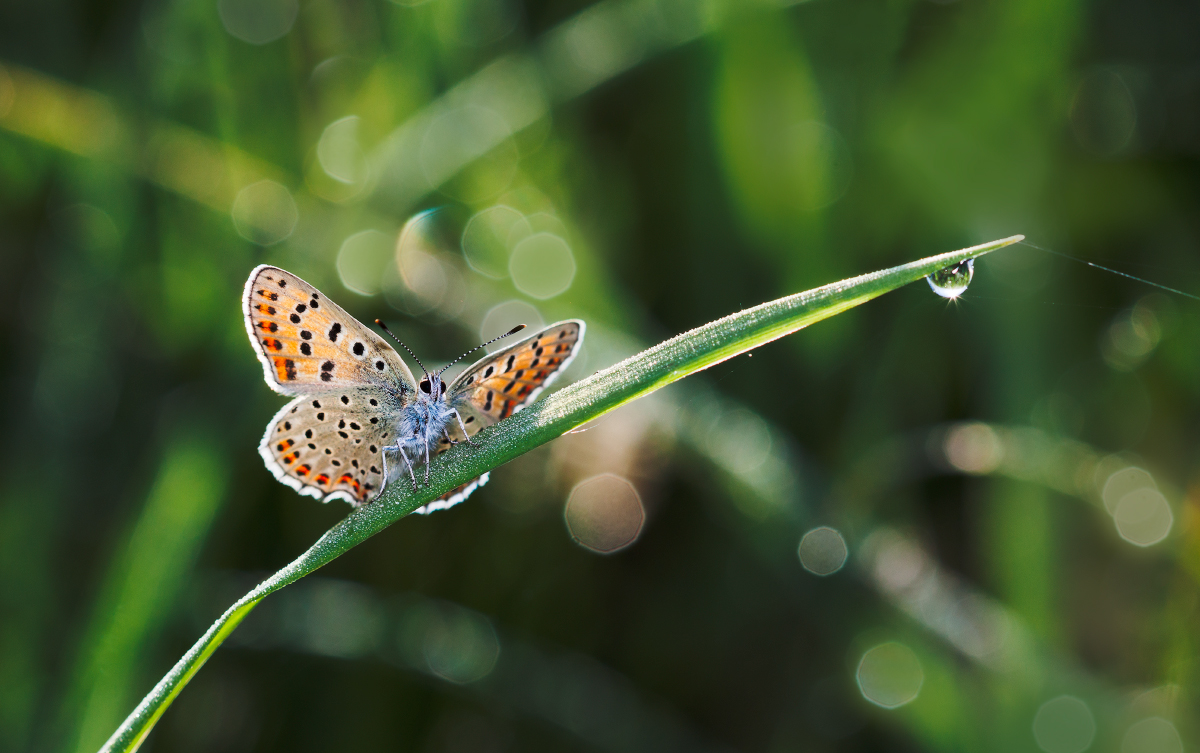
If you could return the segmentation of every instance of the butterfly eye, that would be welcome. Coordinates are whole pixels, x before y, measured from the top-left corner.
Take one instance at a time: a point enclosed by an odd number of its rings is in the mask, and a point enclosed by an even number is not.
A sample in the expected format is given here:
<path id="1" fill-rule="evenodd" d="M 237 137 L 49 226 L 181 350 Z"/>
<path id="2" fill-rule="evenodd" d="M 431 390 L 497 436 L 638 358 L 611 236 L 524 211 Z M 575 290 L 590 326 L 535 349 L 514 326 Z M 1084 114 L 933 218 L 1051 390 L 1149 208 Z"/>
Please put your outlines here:
<path id="1" fill-rule="evenodd" d="M 427 394 L 431 394 L 431 384 L 429 378 L 423 378 L 419 384 L 419 388 Z"/>
<path id="2" fill-rule="evenodd" d="M 446 390 L 446 386 L 445 382 L 440 382 L 438 388 L 438 397 L 444 396 Z"/>

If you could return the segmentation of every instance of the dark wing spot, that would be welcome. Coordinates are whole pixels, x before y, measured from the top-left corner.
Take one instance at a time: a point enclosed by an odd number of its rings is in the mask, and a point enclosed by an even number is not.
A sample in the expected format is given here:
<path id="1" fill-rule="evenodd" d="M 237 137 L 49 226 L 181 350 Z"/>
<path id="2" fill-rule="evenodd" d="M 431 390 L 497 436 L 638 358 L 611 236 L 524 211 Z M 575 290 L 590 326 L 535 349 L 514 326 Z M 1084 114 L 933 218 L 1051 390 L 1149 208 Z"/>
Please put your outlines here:
<path id="1" fill-rule="evenodd" d="M 311 344 L 304 342 L 300 344 L 300 350 L 303 355 L 307 356 L 311 356 L 312 352 Z"/>
<path id="2" fill-rule="evenodd" d="M 341 462 L 336 459 L 334 459 L 330 462 L 335 466 L 340 466 Z"/>
<path id="3" fill-rule="evenodd" d="M 324 450 L 325 454 L 329 455 L 332 454 L 331 449 L 329 448 L 327 448 Z"/>
<path id="4" fill-rule="evenodd" d="M 568 334 L 566 330 L 562 330 L 564 331 L 560 332 L 559 339 L 565 338 Z"/>
<path id="5" fill-rule="evenodd" d="M 301 318 L 298 314 L 294 313 L 289 317 L 292 322 L 296 324 L 300 324 Z"/>
<path id="6" fill-rule="evenodd" d="M 325 419 L 325 413 L 323 412 L 319 412 L 321 413 L 316 414 L 316 418 L 320 421 L 324 421 Z"/>
<path id="7" fill-rule="evenodd" d="M 321 366 L 321 371 L 331 371 L 334 369 L 335 365 L 333 361 L 327 360 Z"/>
<path id="8" fill-rule="evenodd" d="M 314 450 L 316 449 L 316 445 L 312 443 L 308 443 L 308 448 Z"/>
<path id="9" fill-rule="evenodd" d="M 358 468 L 359 464 L 357 460 L 356 459 L 352 459 L 351 464 L 353 467 Z"/>
<path id="10" fill-rule="evenodd" d="M 530 365 L 531 367 L 535 367 L 539 365 L 540 361 L 540 359 L 539 358 L 535 358 L 531 363 Z"/>
<path id="11" fill-rule="evenodd" d="M 326 371 L 322 371 L 320 376 L 323 381 L 327 382 L 331 381 L 332 377 L 331 373 Z"/>
<path id="12" fill-rule="evenodd" d="M 305 312 L 307 307 L 303 304 L 298 304 L 295 308 L 296 312 L 299 313 L 303 313 Z"/>
<path id="13" fill-rule="evenodd" d="M 372 453 L 377 453 L 377 450 L 378 451 L 376 446 L 372 444 L 372 445 L 369 446 L 369 451 Z"/>
<path id="14" fill-rule="evenodd" d="M 286 359 L 284 363 L 285 369 L 286 379 L 290 381 L 297 379 L 297 373 L 294 361 L 290 359 Z"/>
<path id="15" fill-rule="evenodd" d="M 486 370 L 484 374 L 485 379 L 491 376 L 494 372 L 494 366 L 489 366 Z"/>
<path id="16" fill-rule="evenodd" d="M 370 405 L 375 406 L 379 405 L 378 404 L 377 400 L 373 398 L 369 400 Z"/>
<path id="17" fill-rule="evenodd" d="M 317 409 L 320 409 L 321 407 L 319 400 L 313 400 L 312 402 L 312 406 Z"/>
<path id="18" fill-rule="evenodd" d="M 351 422 L 350 425 L 351 429 L 356 430 L 356 431 L 361 429 L 361 426 L 355 422 Z"/>
<path id="19" fill-rule="evenodd" d="M 348 405 L 350 401 L 348 397 L 349 396 L 343 395 L 339 398 L 343 404 Z"/>
<path id="20" fill-rule="evenodd" d="M 286 280 L 281 278 L 278 283 L 279 287 L 283 288 L 286 287 L 287 282 L 286 281 Z"/>
<path id="21" fill-rule="evenodd" d="M 315 297 L 309 302 L 309 307 L 315 310 L 318 309 L 318 303 Z"/>
<path id="22" fill-rule="evenodd" d="M 525 370 L 523 369 L 519 369 L 514 376 L 515 381 L 516 380 L 520 380 L 523 376 L 525 372 Z"/>
<path id="23" fill-rule="evenodd" d="M 469 424 L 475 421 L 475 417 L 474 416 L 470 416 L 465 419 L 464 424 Z"/>
<path id="24" fill-rule="evenodd" d="M 363 343 L 359 342 L 355 342 L 352 349 L 354 354 L 357 356 L 363 356 L 365 349 Z"/>
<path id="25" fill-rule="evenodd" d="M 284 428 L 288 430 L 292 429 L 291 428 L 291 426 L 290 422 L 285 422 L 284 424 Z"/>
<path id="26" fill-rule="evenodd" d="M 338 433 L 343 439 L 348 438 L 349 434 L 344 431 L 340 431 L 340 429 Z"/>
<path id="27" fill-rule="evenodd" d="M 468 379 L 465 384 L 469 384 L 468 385 L 473 383 L 475 379 L 474 375 L 472 375 L 468 377 Z"/>
<path id="28" fill-rule="evenodd" d="M 377 417 L 373 417 L 370 419 L 370 423 L 375 424 L 379 423 L 378 422 L 378 418 Z"/>
<path id="29" fill-rule="evenodd" d="M 313 435 L 313 433 L 311 429 L 309 429 L 305 431 L 305 437 L 311 439 Z"/>
<path id="30" fill-rule="evenodd" d="M 543 355 L 544 349 L 545 348 L 538 347 L 536 351 L 535 355 L 539 357 Z"/>
<path id="31" fill-rule="evenodd" d="M 380 473 L 379 469 L 372 465 L 369 470 L 374 474 L 378 474 Z"/>
<path id="32" fill-rule="evenodd" d="M 505 371 L 506 372 L 512 369 L 515 359 L 515 353 L 509 356 L 506 364 Z"/>
<path id="33" fill-rule="evenodd" d="M 339 419 L 338 428 L 341 429 L 345 428 L 346 423 L 344 419 L 340 420 Z"/>
<path id="34" fill-rule="evenodd" d="M 337 338 L 341 332 L 342 328 L 341 324 L 335 322 L 330 329 L 328 333 L 328 336 L 331 341 L 336 342 Z"/>
<path id="35" fill-rule="evenodd" d="M 377 360 L 375 365 L 377 369 L 378 370 L 382 371 L 383 370 L 385 365 L 383 361 L 379 360 L 378 362 Z"/>
<path id="36" fill-rule="evenodd" d="M 300 333 L 300 337 L 305 340 L 312 340 L 312 333 L 307 330 L 302 330 Z"/>

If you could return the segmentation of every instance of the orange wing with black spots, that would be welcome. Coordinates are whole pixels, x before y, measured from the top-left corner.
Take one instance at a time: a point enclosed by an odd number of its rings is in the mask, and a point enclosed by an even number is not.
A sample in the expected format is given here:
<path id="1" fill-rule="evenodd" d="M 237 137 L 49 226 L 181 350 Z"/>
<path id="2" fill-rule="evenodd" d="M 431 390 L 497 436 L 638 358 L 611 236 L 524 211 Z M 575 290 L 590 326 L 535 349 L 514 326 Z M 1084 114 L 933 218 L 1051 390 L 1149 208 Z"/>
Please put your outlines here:
<path id="1" fill-rule="evenodd" d="M 269 386 L 279 392 L 292 395 L 372 385 L 410 393 L 416 386 L 411 372 L 391 346 L 303 280 L 277 267 L 262 265 L 250 274 L 243 294 L 243 311 L 248 335 L 264 367 L 264 376 Z"/>
<path id="2" fill-rule="evenodd" d="M 459 375 L 449 387 L 448 398 L 450 404 L 459 409 L 467 425 L 469 434 L 506 418 L 534 400 L 573 360 L 583 340 L 586 325 L 580 320 L 567 320 L 543 328 L 539 333 L 485 357 Z"/>

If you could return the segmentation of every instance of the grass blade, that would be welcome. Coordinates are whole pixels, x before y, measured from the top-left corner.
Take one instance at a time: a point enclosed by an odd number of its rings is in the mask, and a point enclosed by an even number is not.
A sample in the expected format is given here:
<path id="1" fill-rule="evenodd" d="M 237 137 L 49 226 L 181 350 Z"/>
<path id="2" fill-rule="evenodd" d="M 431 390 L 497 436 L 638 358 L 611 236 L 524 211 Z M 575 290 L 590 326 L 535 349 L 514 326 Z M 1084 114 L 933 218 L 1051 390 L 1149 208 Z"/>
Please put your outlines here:
<path id="1" fill-rule="evenodd" d="M 839 313 L 968 258 L 976 257 L 1022 240 L 1024 236 L 1015 236 L 834 283 L 747 309 L 679 335 L 567 387 L 478 435 L 473 446 L 461 444 L 448 449 L 430 468 L 430 482 L 414 491 L 407 483 L 393 484 L 377 502 L 354 511 L 330 529 L 306 552 L 233 604 L 140 703 L 102 748 L 102 753 L 135 751 L 174 698 L 222 642 L 261 599 L 312 572 L 441 494 L 581 425 L 675 381 Z"/>

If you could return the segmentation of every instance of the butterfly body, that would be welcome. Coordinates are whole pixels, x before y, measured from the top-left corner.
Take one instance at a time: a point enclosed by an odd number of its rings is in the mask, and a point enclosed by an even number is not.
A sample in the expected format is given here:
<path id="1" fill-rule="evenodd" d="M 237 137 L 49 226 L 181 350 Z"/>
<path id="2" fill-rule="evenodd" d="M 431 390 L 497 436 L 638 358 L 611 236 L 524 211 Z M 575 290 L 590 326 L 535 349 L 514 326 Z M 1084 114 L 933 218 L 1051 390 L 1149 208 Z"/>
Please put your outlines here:
<path id="1" fill-rule="evenodd" d="M 445 384 L 440 378 L 440 374 L 433 374 L 422 380 L 412 399 L 399 410 L 396 422 L 397 444 L 383 448 L 400 453 L 415 482 L 415 476 L 412 472 L 412 467 L 423 462 L 426 466 L 426 480 L 428 480 L 428 464 L 431 448 L 436 451 L 439 441 L 445 439 L 452 445 L 459 440 L 451 438 L 449 430 L 456 421 L 463 437 L 470 443 L 469 436 L 457 409 L 451 406 L 446 398 Z"/>
<path id="2" fill-rule="evenodd" d="M 401 357 L 387 342 L 298 277 L 276 267 L 261 265 L 250 274 L 242 300 L 247 333 L 263 366 L 266 383 L 276 391 L 295 396 L 270 422 L 258 450 L 274 477 L 304 495 L 327 501 L 338 498 L 357 506 L 373 501 L 402 470 L 417 484 L 414 466 L 427 465 L 439 453 L 526 406 L 569 364 L 581 344 L 585 328 L 581 320 L 559 322 L 477 361 L 448 384 L 439 372 L 415 379 Z M 487 473 L 416 511 L 427 512 L 455 505 L 488 480 Z"/>

